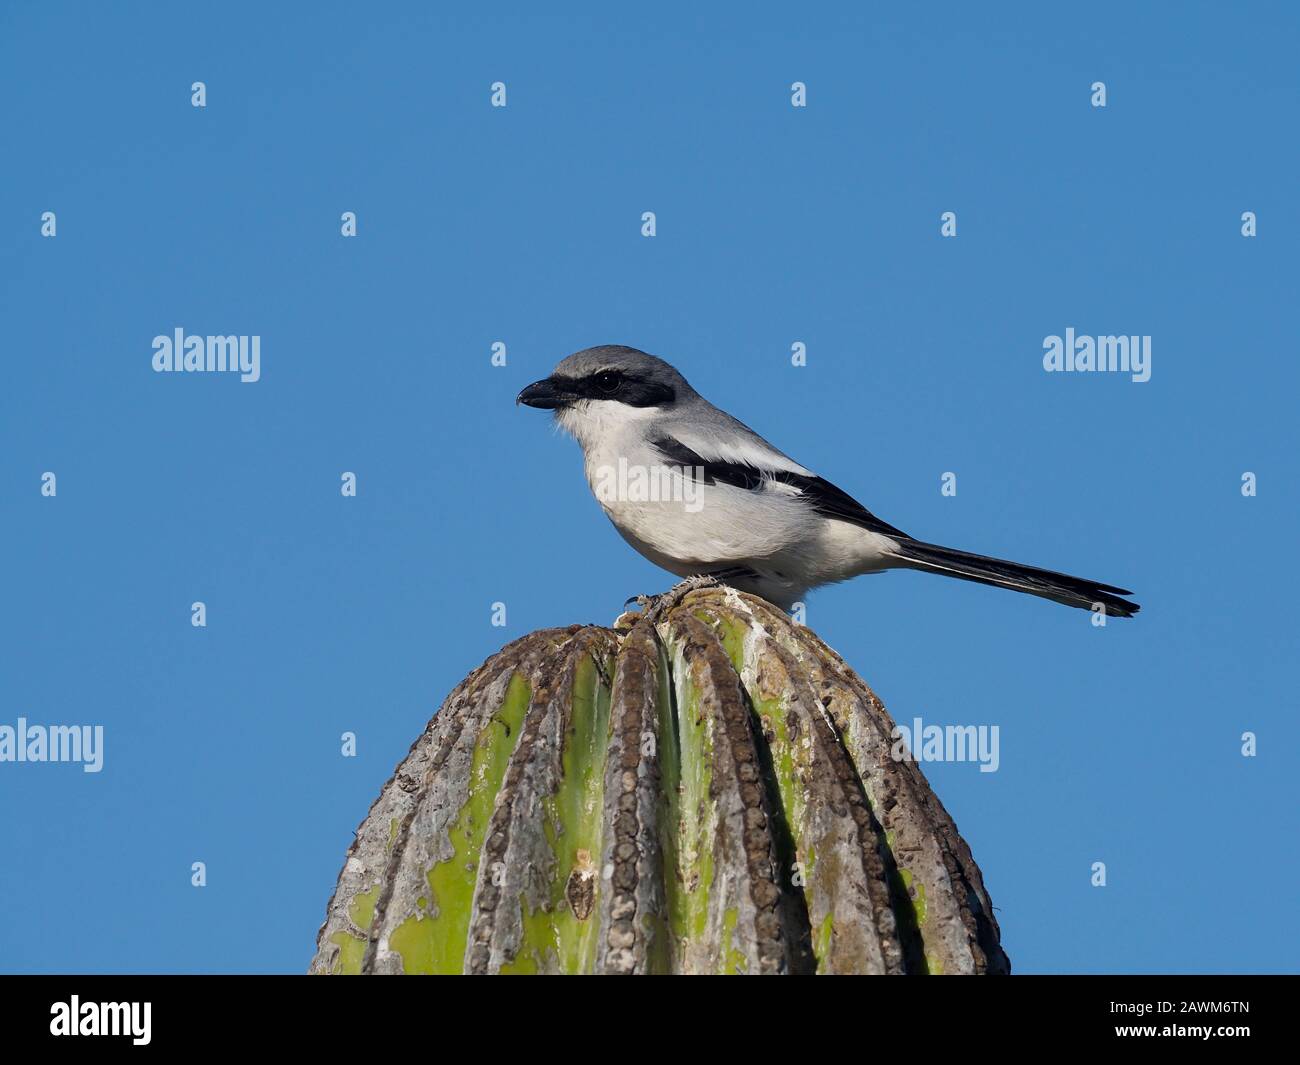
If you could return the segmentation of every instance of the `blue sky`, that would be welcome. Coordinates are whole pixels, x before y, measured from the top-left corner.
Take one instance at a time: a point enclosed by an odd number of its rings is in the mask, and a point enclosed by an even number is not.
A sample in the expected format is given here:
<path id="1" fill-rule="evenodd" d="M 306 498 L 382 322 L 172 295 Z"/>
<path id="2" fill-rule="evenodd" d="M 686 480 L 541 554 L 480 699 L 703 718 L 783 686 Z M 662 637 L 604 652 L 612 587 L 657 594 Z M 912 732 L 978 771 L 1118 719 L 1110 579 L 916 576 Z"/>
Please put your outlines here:
<path id="1" fill-rule="evenodd" d="M 0 13 L 0 312 L 7 327 L 0 406 L 0 536 L 6 572 L 0 631 L 0 721 L 104 725 L 104 769 L 0 762 L 0 968 L 12 971 L 303 971 L 352 830 L 445 693 L 505 641 L 544 625 L 612 621 L 626 597 L 672 581 L 624 545 L 585 488 L 576 446 L 512 397 L 571 350 L 621 342 L 667 357 L 709 398 L 915 536 L 1132 587 L 1143 614 L 1096 629 L 1084 611 L 920 574 L 887 574 L 812 594 L 807 621 L 860 671 L 899 720 L 999 725 L 1001 768 L 931 764 L 926 772 L 981 863 L 1016 972 L 1275 971 L 1294 968 L 1296 855 L 1297 350 L 1295 325 L 1300 19 L 1288 5 L 1001 6 L 755 5 L 529 14 L 526 6 L 433 13 L 418 5 L 6 5 Z M 151 371 L 152 338 L 175 330 L 261 336 L 261 381 Z M 1043 372 L 1043 338 L 1065 332 L 1152 336 L 1152 378 Z M 357 758 L 339 757 L 343 731 L 357 732 Z M 338 492 L 343 470 L 359 475 L 355 500 Z M 808 107 L 790 106 L 791 82 L 807 83 Z M 357 212 L 358 236 L 340 236 L 341 212 Z M 508 107 L 489 106 L 492 82 L 506 82 Z M 191 888 L 191 862 L 207 863 L 208 886 Z M 957 213 L 958 236 L 940 237 L 942 212 Z M 1258 237 L 1241 236 L 1242 211 L 1257 213 Z M 189 624 L 194 600 L 207 603 L 207 628 Z M 1107 83 L 1107 107 L 1090 106 L 1092 82 Z M 641 237 L 641 212 L 656 212 L 657 236 Z M 490 625 L 492 602 L 507 603 L 507 627 Z M 191 107 L 192 82 L 206 82 L 207 107 Z M 57 497 L 41 497 L 43 472 L 57 473 Z M 807 344 L 807 367 L 790 366 L 793 342 Z M 40 236 L 44 211 L 56 212 L 57 237 Z"/>

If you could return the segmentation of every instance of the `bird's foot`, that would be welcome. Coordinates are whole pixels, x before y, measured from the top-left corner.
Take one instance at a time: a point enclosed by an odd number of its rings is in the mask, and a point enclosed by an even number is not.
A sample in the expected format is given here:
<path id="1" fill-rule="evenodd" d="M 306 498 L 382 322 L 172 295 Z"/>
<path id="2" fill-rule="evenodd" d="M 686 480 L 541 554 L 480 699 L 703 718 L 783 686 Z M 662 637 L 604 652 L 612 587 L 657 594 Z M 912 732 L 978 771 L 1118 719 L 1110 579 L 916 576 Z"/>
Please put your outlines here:
<path id="1" fill-rule="evenodd" d="M 689 592 L 700 588 L 719 587 L 724 583 L 719 575 L 709 574 L 697 574 L 685 578 L 672 588 L 666 595 L 674 595 L 680 598 Z"/>
<path id="2" fill-rule="evenodd" d="M 624 609 L 615 620 L 612 627 L 618 632 L 629 632 L 638 622 L 646 617 L 656 601 L 663 596 L 657 595 L 640 594 L 628 598 L 623 605 Z"/>
<path id="3" fill-rule="evenodd" d="M 703 588 L 722 586 L 724 582 L 714 575 L 701 574 L 687 577 L 666 592 L 657 594 L 641 594 L 630 597 L 624 603 L 624 611 L 615 622 L 614 628 L 620 630 L 630 629 L 636 621 L 646 619 L 655 625 L 690 592 Z M 635 612 L 625 609 L 634 605 L 639 609 Z"/>
<path id="4" fill-rule="evenodd" d="M 637 598 L 646 601 L 643 607 L 643 616 L 655 625 L 689 593 L 698 589 L 721 586 L 722 582 L 717 577 L 707 574 L 688 576 L 666 592 L 655 596 Z"/>

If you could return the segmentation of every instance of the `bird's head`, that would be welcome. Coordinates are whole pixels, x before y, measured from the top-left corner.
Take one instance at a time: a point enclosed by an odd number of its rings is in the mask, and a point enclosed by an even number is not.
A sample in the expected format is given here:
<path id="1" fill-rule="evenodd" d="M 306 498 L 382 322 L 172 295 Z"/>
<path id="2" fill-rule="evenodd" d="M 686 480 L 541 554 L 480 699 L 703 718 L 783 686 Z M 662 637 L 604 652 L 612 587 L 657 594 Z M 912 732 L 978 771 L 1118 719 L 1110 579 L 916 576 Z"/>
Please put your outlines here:
<path id="1" fill-rule="evenodd" d="M 585 349 L 563 359 L 550 376 L 527 386 L 517 397 L 517 403 L 555 411 L 557 421 L 585 446 L 605 429 L 654 417 L 671 409 L 694 392 L 681 374 L 664 360 L 630 347 L 609 345 Z"/>

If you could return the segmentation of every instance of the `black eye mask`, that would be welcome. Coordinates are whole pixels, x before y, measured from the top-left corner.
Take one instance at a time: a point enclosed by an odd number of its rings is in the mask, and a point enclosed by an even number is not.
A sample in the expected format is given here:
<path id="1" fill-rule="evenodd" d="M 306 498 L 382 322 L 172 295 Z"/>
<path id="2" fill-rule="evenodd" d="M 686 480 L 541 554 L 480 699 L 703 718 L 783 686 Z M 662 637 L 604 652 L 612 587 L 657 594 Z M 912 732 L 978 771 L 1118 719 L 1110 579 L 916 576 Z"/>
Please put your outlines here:
<path id="1" fill-rule="evenodd" d="M 670 385 L 650 381 L 618 371 L 604 370 L 573 382 L 572 390 L 583 398 L 597 400 L 610 400 L 636 407 L 647 407 L 665 405 L 675 401 L 675 391 Z"/>

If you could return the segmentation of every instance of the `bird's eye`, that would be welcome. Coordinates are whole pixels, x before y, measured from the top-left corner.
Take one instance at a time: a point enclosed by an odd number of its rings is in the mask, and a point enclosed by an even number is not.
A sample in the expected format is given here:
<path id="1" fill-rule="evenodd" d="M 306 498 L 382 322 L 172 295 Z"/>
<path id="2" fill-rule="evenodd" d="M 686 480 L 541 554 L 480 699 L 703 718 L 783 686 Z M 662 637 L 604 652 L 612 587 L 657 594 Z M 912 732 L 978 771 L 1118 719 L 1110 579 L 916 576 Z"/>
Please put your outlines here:
<path id="1" fill-rule="evenodd" d="M 621 383 L 622 379 L 619 373 L 612 371 L 606 371 L 600 373 L 595 376 L 595 384 L 597 389 L 604 394 L 613 394 L 618 388 Z"/>

